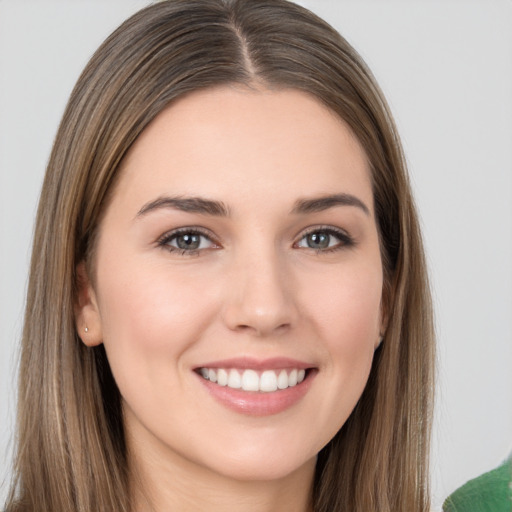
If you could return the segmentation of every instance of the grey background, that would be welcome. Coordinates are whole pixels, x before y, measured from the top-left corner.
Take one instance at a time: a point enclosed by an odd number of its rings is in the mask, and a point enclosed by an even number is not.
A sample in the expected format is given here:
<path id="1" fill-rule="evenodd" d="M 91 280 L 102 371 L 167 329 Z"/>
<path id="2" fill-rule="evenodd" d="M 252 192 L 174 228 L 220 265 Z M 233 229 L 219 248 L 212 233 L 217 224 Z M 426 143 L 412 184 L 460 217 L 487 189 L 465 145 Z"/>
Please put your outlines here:
<path id="1" fill-rule="evenodd" d="M 438 510 L 443 498 L 463 482 L 497 465 L 512 448 L 512 3 L 508 0 L 415 0 L 313 0 L 300 2 L 328 20 L 355 46 L 371 67 L 392 106 L 404 144 L 424 230 L 436 307 L 439 354 L 438 398 L 433 447 L 432 471 L 435 505 Z M 0 397 L 0 503 L 5 495 L 9 473 L 15 405 L 15 371 L 34 214 L 43 173 L 57 125 L 74 82 L 95 48 L 124 19 L 148 1 L 0 0 Z"/>

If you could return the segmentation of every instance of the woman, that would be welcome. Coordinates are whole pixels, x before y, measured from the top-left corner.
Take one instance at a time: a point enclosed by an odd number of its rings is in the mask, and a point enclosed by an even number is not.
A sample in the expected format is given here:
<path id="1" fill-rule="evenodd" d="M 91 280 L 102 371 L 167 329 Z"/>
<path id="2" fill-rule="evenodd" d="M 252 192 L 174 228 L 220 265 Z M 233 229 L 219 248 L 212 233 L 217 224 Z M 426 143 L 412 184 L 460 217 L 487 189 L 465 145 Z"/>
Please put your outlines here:
<path id="1" fill-rule="evenodd" d="M 203 1 L 166 1 L 143 10 L 124 23 L 96 52 L 74 88 L 51 155 L 38 211 L 20 369 L 19 439 L 15 484 L 6 510 L 235 510 L 395 511 L 428 510 L 428 460 L 433 364 L 432 318 L 421 240 L 398 137 L 386 104 L 369 71 L 353 49 L 329 26 L 304 9 L 283 1 Z"/>

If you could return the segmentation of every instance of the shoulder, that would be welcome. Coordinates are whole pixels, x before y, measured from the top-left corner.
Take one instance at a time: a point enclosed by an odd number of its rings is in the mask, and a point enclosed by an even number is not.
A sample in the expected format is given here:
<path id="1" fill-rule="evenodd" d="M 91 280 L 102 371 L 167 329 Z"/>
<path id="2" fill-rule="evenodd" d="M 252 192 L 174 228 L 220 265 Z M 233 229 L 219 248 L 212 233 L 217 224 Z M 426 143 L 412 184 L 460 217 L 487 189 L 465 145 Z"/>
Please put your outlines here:
<path id="1" fill-rule="evenodd" d="M 509 459 L 497 468 L 469 481 L 449 496 L 443 505 L 443 512 L 512 512 L 512 459 Z"/>

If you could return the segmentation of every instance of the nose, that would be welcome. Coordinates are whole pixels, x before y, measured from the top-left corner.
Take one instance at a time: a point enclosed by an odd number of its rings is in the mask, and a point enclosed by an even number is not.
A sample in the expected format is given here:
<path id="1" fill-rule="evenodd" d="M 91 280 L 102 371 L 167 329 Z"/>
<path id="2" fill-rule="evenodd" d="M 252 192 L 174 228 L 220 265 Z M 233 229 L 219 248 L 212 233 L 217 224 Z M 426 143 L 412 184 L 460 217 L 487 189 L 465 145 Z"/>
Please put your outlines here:
<path id="1" fill-rule="evenodd" d="M 229 273 L 229 279 L 227 299 L 223 309 L 224 322 L 229 329 L 259 337 L 263 337 L 281 334 L 291 329 L 296 323 L 299 316 L 294 289 L 294 280 L 285 262 L 273 251 L 262 251 L 257 253 L 253 252 L 250 256 L 242 257 L 233 266 L 232 272 Z"/>

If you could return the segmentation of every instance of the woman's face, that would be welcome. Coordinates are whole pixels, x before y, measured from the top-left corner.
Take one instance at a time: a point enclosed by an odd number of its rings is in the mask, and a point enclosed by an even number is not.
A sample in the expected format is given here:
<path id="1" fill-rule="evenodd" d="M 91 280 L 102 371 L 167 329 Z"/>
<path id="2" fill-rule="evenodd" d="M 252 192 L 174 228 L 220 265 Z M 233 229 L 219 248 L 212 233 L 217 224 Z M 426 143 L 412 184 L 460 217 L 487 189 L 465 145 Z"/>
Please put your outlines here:
<path id="1" fill-rule="evenodd" d="M 129 444 L 139 459 L 150 458 L 162 466 L 180 466 L 242 479 L 273 480 L 314 464 L 316 453 L 335 435 L 352 411 L 366 384 L 381 326 L 382 269 L 368 164 L 362 148 L 343 122 L 311 96 L 295 91 L 253 91 L 235 88 L 220 88 L 190 94 L 161 113 L 136 141 L 122 165 L 122 173 L 100 228 L 95 262 L 96 280 L 81 289 L 78 326 L 87 345 L 103 343 L 122 398 Z"/>

